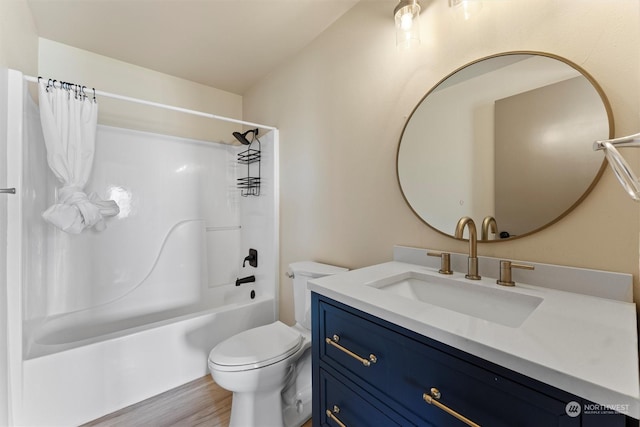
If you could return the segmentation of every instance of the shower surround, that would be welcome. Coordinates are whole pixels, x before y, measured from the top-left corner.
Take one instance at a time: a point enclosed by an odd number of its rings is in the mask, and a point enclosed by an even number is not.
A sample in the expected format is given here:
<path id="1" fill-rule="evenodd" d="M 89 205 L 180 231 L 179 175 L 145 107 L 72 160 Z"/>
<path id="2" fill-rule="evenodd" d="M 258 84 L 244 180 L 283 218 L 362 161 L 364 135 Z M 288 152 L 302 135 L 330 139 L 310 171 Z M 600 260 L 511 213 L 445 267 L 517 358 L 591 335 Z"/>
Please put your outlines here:
<path id="1" fill-rule="evenodd" d="M 48 166 L 38 112 L 19 73 L 9 72 L 10 109 L 23 119 L 16 126 L 16 145 L 9 148 L 10 178 L 17 183 L 18 193 L 10 205 L 10 250 L 9 285 L 10 381 L 13 421 L 17 425 L 70 425 L 83 423 L 206 374 L 208 350 L 225 338 L 246 329 L 276 320 L 277 224 L 277 130 L 262 136 L 262 191 L 260 197 L 242 197 L 236 186 L 238 171 L 236 157 L 241 147 L 98 125 L 94 166 L 86 190 L 117 202 L 121 213 L 108 221 L 105 231 L 86 230 L 78 235 L 67 234 L 46 223 L 40 215 L 54 200 L 57 182 Z M 257 268 L 241 265 L 250 248 L 258 249 L 260 262 Z M 235 279 L 254 274 L 257 282 L 235 287 Z"/>

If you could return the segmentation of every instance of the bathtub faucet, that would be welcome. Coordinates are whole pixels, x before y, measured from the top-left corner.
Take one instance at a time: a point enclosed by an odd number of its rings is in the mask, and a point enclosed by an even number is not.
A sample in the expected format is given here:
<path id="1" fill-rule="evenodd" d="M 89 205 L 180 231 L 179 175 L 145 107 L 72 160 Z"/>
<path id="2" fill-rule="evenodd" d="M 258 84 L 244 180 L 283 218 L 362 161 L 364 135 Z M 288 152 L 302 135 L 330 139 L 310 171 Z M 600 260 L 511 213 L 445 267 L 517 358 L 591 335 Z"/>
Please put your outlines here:
<path id="1" fill-rule="evenodd" d="M 236 286 L 240 286 L 242 284 L 248 283 L 255 282 L 255 276 L 253 275 L 242 278 L 240 278 L 236 279 L 236 283 L 235 284 Z"/>
<path id="2" fill-rule="evenodd" d="M 258 254 L 257 250 L 253 249 L 249 249 L 249 254 L 246 258 L 245 256 L 243 263 L 243 267 L 245 267 L 246 262 L 248 261 L 250 266 L 255 267 L 259 266 L 258 265 Z"/>

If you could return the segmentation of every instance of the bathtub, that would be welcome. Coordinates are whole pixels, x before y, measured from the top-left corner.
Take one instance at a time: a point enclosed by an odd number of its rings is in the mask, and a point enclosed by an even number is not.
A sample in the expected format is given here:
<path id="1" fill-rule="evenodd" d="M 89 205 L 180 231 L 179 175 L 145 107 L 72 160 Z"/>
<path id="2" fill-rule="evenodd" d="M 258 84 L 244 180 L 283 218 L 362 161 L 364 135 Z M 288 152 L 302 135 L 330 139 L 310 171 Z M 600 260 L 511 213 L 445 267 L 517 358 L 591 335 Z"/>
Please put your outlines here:
<path id="1" fill-rule="evenodd" d="M 7 301 L 9 401 L 10 423 L 21 426 L 71 426 L 85 423 L 208 374 L 207 355 L 216 344 L 240 331 L 274 322 L 278 308 L 278 254 L 277 131 L 262 136 L 262 185 L 260 197 L 241 197 L 235 181 L 238 175 L 237 155 L 241 147 L 99 125 L 92 176 L 85 189 L 119 201 L 120 215 L 109 220 L 105 231 L 68 235 L 43 222 L 40 214 L 52 203 L 58 183 L 48 167 L 37 106 L 29 98 L 21 73 L 9 70 L 7 175 L 17 190 L 8 207 Z M 258 250 L 260 262 L 257 268 L 241 264 L 250 248 Z M 235 278 L 256 275 L 256 282 L 235 287 Z"/>
<path id="2" fill-rule="evenodd" d="M 208 352 L 218 343 L 230 336 L 244 330 L 274 321 L 274 302 L 272 297 L 260 295 L 251 300 L 248 289 L 221 289 L 231 300 L 217 307 L 181 315 L 177 311 L 154 314 L 155 319 L 130 318 L 131 327 L 124 326 L 121 319 L 116 325 L 92 323 L 85 328 L 59 328 L 40 334 L 32 346 L 31 356 L 23 361 L 22 406 L 14 418 L 17 425 L 32 426 L 62 426 L 79 425 L 208 374 L 207 365 Z M 194 307 L 185 307 L 186 312 Z"/>

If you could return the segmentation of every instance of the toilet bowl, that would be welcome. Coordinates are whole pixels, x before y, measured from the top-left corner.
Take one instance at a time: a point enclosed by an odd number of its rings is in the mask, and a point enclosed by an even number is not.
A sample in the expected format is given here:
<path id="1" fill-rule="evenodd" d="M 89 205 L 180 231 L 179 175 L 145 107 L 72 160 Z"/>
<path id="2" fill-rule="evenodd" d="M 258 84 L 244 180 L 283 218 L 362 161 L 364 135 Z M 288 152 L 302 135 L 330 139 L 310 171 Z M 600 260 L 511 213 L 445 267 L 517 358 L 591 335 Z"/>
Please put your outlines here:
<path id="1" fill-rule="evenodd" d="M 294 303 L 297 323 L 293 326 L 288 326 L 280 321 L 248 330 L 233 336 L 222 342 L 212 349 L 209 355 L 208 363 L 212 378 L 217 384 L 233 393 L 230 427 L 287 427 L 300 426 L 311 417 L 311 343 L 310 320 L 310 293 L 306 288 L 308 280 L 342 272 L 347 269 L 328 265 L 307 261 L 290 264 L 290 269 L 293 275 Z"/>

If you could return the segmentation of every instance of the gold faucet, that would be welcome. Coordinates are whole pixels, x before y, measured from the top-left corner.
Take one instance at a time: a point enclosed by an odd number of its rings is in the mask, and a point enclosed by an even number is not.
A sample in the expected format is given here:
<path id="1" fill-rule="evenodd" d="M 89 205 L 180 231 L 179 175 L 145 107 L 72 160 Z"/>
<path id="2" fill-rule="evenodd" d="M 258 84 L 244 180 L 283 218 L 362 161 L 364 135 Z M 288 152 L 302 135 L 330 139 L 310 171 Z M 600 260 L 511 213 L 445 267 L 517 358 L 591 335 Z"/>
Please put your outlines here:
<path id="1" fill-rule="evenodd" d="M 468 279 L 477 280 L 481 279 L 478 273 L 477 244 L 477 230 L 474 221 L 468 217 L 462 217 L 458 222 L 455 231 L 455 238 L 462 239 L 463 237 L 464 228 L 468 225 L 469 233 L 469 246 L 468 269 L 468 273 L 464 276 Z"/>
<path id="2" fill-rule="evenodd" d="M 499 279 L 495 282 L 499 285 L 506 286 L 515 286 L 515 283 L 512 279 L 512 268 L 517 268 L 530 270 L 534 270 L 535 267 L 533 265 L 523 264 L 519 264 L 506 260 L 500 260 L 500 274 Z"/>
<path id="3" fill-rule="evenodd" d="M 494 235 L 498 233 L 497 223 L 494 217 L 490 216 L 486 216 L 483 221 L 482 226 L 481 236 L 481 240 L 488 240 L 489 238 L 489 229 Z"/>

